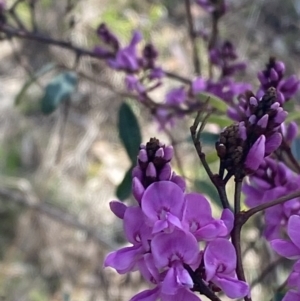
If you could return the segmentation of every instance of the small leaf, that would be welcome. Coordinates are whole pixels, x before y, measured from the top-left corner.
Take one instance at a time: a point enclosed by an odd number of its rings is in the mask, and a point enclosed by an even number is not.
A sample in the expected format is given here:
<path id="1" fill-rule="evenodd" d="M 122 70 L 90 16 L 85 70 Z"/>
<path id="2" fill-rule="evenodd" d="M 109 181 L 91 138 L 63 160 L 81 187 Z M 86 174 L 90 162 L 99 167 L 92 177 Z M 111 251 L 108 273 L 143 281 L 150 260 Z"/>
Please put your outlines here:
<path id="1" fill-rule="evenodd" d="M 293 155 L 297 161 L 300 161 L 300 138 L 297 138 L 293 140 L 291 147 L 292 153 Z"/>
<path id="2" fill-rule="evenodd" d="M 53 78 L 51 82 L 46 87 L 44 96 L 41 102 L 41 107 L 42 113 L 46 114 L 46 115 L 50 114 L 56 110 L 61 103 L 69 98 L 74 91 L 76 87 L 77 83 L 77 77 L 76 73 L 72 72 L 64 72 Z"/>
<path id="3" fill-rule="evenodd" d="M 136 117 L 133 112 L 131 108 L 127 103 L 123 103 L 120 108 L 119 113 L 119 125 L 118 123 L 119 131 L 119 135 L 122 142 L 130 159 L 133 164 L 135 164 L 141 142 L 141 137 L 140 128 Z"/>
<path id="4" fill-rule="evenodd" d="M 208 121 L 206 122 L 216 124 L 223 128 L 224 127 L 231 125 L 234 122 L 228 118 L 229 117 L 223 116 L 211 115 L 208 119 Z"/>
<path id="5" fill-rule="evenodd" d="M 196 180 L 195 183 L 195 187 L 199 192 L 200 193 L 206 194 L 211 200 L 212 202 L 216 204 L 221 208 L 222 208 L 222 205 L 220 201 L 220 198 L 216 189 L 210 182 L 201 180 Z"/>
<path id="6" fill-rule="evenodd" d="M 201 102 L 205 102 L 209 97 L 209 103 L 212 107 L 217 109 L 219 111 L 225 113 L 227 112 L 227 106 L 225 102 L 220 98 L 212 94 L 206 92 L 204 93 L 199 93 L 197 96 L 197 97 Z"/>
<path id="7" fill-rule="evenodd" d="M 126 199 L 130 196 L 131 192 L 132 184 L 132 171 L 133 167 L 131 167 L 126 173 L 122 181 L 117 188 L 116 193 L 118 199 L 122 201 Z"/>
<path id="8" fill-rule="evenodd" d="M 29 87 L 34 83 L 35 83 L 37 79 L 54 69 L 56 65 L 52 63 L 49 63 L 44 66 L 33 75 L 23 86 L 17 95 L 15 99 L 15 105 L 19 105 Z"/>
<path id="9" fill-rule="evenodd" d="M 292 111 L 294 112 L 289 112 L 287 117 L 285 121 L 287 122 L 296 121 L 294 120 L 299 120 L 300 118 L 300 112 L 298 111 Z"/>

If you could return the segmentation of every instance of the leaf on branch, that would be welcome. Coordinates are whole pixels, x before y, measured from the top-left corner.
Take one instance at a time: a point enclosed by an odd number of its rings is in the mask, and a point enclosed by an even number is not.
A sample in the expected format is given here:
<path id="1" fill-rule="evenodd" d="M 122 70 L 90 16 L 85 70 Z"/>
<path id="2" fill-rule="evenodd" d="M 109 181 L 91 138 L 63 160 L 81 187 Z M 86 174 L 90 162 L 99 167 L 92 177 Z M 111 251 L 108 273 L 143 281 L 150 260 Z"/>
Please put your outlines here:
<path id="1" fill-rule="evenodd" d="M 130 167 L 130 168 L 126 173 L 122 181 L 119 185 L 116 190 L 116 194 L 119 200 L 123 201 L 129 197 L 131 193 L 132 183 L 132 171 L 133 167 Z"/>
<path id="2" fill-rule="evenodd" d="M 201 93 L 197 94 L 197 98 L 202 102 L 204 103 L 209 97 L 209 103 L 212 107 L 216 109 L 220 112 L 226 113 L 227 111 L 227 106 L 225 102 L 220 98 L 212 94 L 205 92 L 206 93 Z"/>
<path id="3" fill-rule="evenodd" d="M 234 122 L 228 118 L 229 117 L 223 116 L 212 115 L 208 118 L 207 123 L 211 123 L 216 124 L 220 126 L 222 128 L 226 127 L 232 124 Z"/>
<path id="4" fill-rule="evenodd" d="M 142 141 L 140 129 L 137 119 L 134 113 L 131 108 L 127 103 L 123 103 L 119 110 L 119 122 L 118 126 L 119 132 L 119 136 L 132 163 L 132 164 L 136 164 L 136 160 L 139 150 L 140 145 Z"/>
<path id="5" fill-rule="evenodd" d="M 78 80 L 76 73 L 72 72 L 63 72 L 52 79 L 50 83 L 46 87 L 44 96 L 41 101 L 41 107 L 42 113 L 48 115 L 55 111 L 61 103 L 69 99 L 71 95 L 75 90 Z"/>

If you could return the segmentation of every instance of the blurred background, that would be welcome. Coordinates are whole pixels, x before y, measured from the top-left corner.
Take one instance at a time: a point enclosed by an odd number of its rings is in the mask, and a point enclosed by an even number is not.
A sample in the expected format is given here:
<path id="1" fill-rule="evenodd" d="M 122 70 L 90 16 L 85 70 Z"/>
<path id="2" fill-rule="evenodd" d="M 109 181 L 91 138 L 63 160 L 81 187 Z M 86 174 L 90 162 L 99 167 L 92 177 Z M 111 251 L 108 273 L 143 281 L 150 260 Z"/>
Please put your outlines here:
<path id="1" fill-rule="evenodd" d="M 0 284 L 0 300 L 31 301 L 56 300 L 125 301 L 145 286 L 138 273 L 122 276 L 109 269 L 103 270 L 103 257 L 111 250 L 126 244 L 123 234 L 122 223 L 109 211 L 109 201 L 117 198 L 116 193 L 124 193 L 124 176 L 130 167 L 130 161 L 119 138 L 120 106 L 124 101 L 130 105 L 137 119 L 145 144 L 152 136 L 167 144 L 171 143 L 177 148 L 172 165 L 175 171 L 186 178 L 189 190 L 204 192 L 215 205 L 216 215 L 220 212 L 216 192 L 209 182 L 205 173 L 201 168 L 189 136 L 189 127 L 192 122 L 192 117 L 179 120 L 172 129 L 159 131 L 158 125 L 147 110 L 136 101 L 128 98 L 125 92 L 122 75 L 107 68 L 106 63 L 87 57 L 81 58 L 80 62 L 76 63 L 76 57 L 72 51 L 29 40 L 14 38 L 0 40 Z M 29 3 L 34 2 L 36 23 L 42 33 L 57 39 L 69 41 L 84 48 L 91 49 L 99 42 L 95 32 L 100 22 L 105 22 L 124 44 L 128 43 L 133 29 L 141 30 L 146 40 L 153 42 L 160 52 L 159 62 L 165 69 L 193 79 L 192 53 L 187 30 L 186 14 L 183 0 L 113 0 L 45 0 L 27 1 L 23 0 L 17 5 L 16 12 L 24 24 L 31 26 Z M 241 59 L 249 64 L 241 79 L 251 82 L 256 90 L 258 84 L 256 72 L 263 69 L 271 54 L 286 63 L 288 74 L 299 74 L 300 56 L 300 0 L 258 0 L 231 0 L 229 12 L 222 19 L 220 25 L 220 36 L 235 43 Z M 260 238 L 260 228 L 250 228 L 253 223 L 261 227 L 261 218 L 256 217 L 244 231 L 245 239 L 245 265 L 248 278 L 252 281 L 256 279 L 260 272 L 272 259 L 268 248 Z M 65 106 L 60 106 L 51 114 L 45 115 L 40 108 L 47 84 L 59 81 L 70 70 L 74 70 L 75 63 L 78 77 L 68 104 L 68 115 Z M 259 280 L 254 291 L 254 300 L 270 300 L 265 298 L 284 277 L 284 271 L 278 271 L 270 276 Z M 217 125 L 208 125 L 209 135 L 204 137 L 207 151 L 210 155 L 210 162 L 217 168 L 216 156 L 213 151 L 214 136 L 221 128 Z M 192 9 L 197 29 L 210 28 L 209 15 L 198 6 L 193 4 Z M 203 75 L 208 75 L 207 53 L 203 44 L 200 48 Z M 170 80 L 154 95 L 158 101 L 164 97 L 166 89 L 180 84 Z M 16 2 L 7 0 L 7 8 Z M 292 106 L 295 111 L 298 105 L 296 101 Z M 229 187 L 229 197 L 233 193 Z"/>

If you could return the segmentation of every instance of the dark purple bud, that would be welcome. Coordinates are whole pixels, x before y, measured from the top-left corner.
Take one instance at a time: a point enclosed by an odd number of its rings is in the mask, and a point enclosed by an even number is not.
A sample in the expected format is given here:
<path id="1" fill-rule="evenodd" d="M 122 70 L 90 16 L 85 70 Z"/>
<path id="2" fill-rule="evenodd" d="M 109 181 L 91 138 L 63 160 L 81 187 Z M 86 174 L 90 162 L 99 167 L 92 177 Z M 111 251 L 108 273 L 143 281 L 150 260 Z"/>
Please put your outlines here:
<path id="1" fill-rule="evenodd" d="M 249 120 L 250 124 L 255 124 L 257 119 L 258 118 L 254 115 L 251 115 L 248 120 Z"/>
<path id="2" fill-rule="evenodd" d="M 178 185 L 183 191 L 184 192 L 186 188 L 186 184 L 184 179 L 180 176 L 176 175 L 176 174 L 174 171 L 171 178 L 171 181 Z"/>
<path id="3" fill-rule="evenodd" d="M 132 183 L 132 193 L 135 198 L 138 202 L 139 203 L 141 203 L 141 200 L 144 193 L 145 189 L 141 182 L 140 181 L 137 177 L 134 177 Z"/>
<path id="4" fill-rule="evenodd" d="M 104 43 L 109 45 L 112 46 L 115 51 L 117 51 L 119 48 L 119 42 L 116 36 L 107 28 L 106 24 L 102 23 L 99 27 L 98 26 L 97 33 L 99 37 Z"/>
<path id="5" fill-rule="evenodd" d="M 275 69 L 277 72 L 282 74 L 285 73 L 285 64 L 281 61 L 276 61 L 275 65 Z"/>
<path id="6" fill-rule="evenodd" d="M 266 155 L 268 155 L 275 151 L 281 145 L 282 139 L 282 135 L 280 133 L 276 132 L 267 139 L 265 145 L 265 151 Z"/>
<path id="7" fill-rule="evenodd" d="M 125 212 L 127 208 L 127 206 L 123 203 L 119 201 L 111 201 L 109 204 L 111 210 L 118 218 L 123 219 L 124 217 Z"/>
<path id="8" fill-rule="evenodd" d="M 159 158 L 163 158 L 164 156 L 164 149 L 161 147 L 156 151 L 155 156 L 155 157 Z"/>
<path id="9" fill-rule="evenodd" d="M 106 59 L 108 59 L 114 57 L 114 53 L 113 53 L 110 51 L 100 46 L 96 46 L 94 49 L 94 53 L 101 58 Z"/>
<path id="10" fill-rule="evenodd" d="M 270 79 L 275 82 L 278 81 L 279 77 L 277 72 L 272 68 L 271 67 L 270 74 Z"/>
<path id="11" fill-rule="evenodd" d="M 253 172 L 257 170 L 260 165 L 263 161 L 265 154 L 265 145 L 266 139 L 264 135 L 261 135 L 253 145 L 247 155 L 245 162 L 245 166 L 248 172 Z"/>
<path id="12" fill-rule="evenodd" d="M 240 122 L 239 125 L 239 137 L 243 140 L 245 141 L 247 138 L 247 132 L 244 122 Z"/>
<path id="13" fill-rule="evenodd" d="M 159 180 L 161 181 L 170 180 L 170 179 L 172 172 L 171 166 L 168 162 L 167 164 L 165 164 L 163 168 L 161 170 L 159 174 Z"/>
<path id="14" fill-rule="evenodd" d="M 258 120 L 257 124 L 260 128 L 265 129 L 267 127 L 269 119 L 269 115 L 267 114 L 266 114 L 259 120 Z"/>
<path id="15" fill-rule="evenodd" d="M 166 161 L 170 161 L 172 158 L 174 154 L 174 150 L 173 146 L 170 145 L 170 146 L 165 147 L 164 152 L 164 158 Z"/>
<path id="16" fill-rule="evenodd" d="M 258 104 L 258 102 L 256 98 L 252 96 L 251 96 L 249 100 L 249 102 L 251 106 L 255 106 L 255 108 Z"/>
<path id="17" fill-rule="evenodd" d="M 258 72 L 257 76 L 262 85 L 264 85 L 268 84 L 268 79 L 267 79 L 262 71 L 261 71 L 259 72 Z"/>
<path id="18" fill-rule="evenodd" d="M 278 107 L 277 113 L 274 119 L 275 123 L 278 125 L 282 123 L 286 118 L 288 114 L 288 112 L 283 110 L 283 109 L 281 106 L 279 109 Z"/>
<path id="19" fill-rule="evenodd" d="M 285 102 L 285 98 L 283 94 L 284 93 L 282 93 L 279 91 L 277 91 L 277 103 L 278 101 L 281 105 Z"/>
<path id="20" fill-rule="evenodd" d="M 146 172 L 146 176 L 152 179 L 155 179 L 157 176 L 157 172 L 155 167 L 153 163 L 151 162 L 150 162 L 147 167 Z"/>
<path id="21" fill-rule="evenodd" d="M 145 149 L 141 149 L 139 152 L 138 157 L 139 161 L 143 162 L 144 163 L 148 162 L 148 158 L 147 151 Z"/>
<path id="22" fill-rule="evenodd" d="M 135 166 L 132 171 L 132 176 L 133 178 L 136 177 L 141 181 L 143 180 L 143 172 L 141 168 L 139 167 L 141 166 Z"/>

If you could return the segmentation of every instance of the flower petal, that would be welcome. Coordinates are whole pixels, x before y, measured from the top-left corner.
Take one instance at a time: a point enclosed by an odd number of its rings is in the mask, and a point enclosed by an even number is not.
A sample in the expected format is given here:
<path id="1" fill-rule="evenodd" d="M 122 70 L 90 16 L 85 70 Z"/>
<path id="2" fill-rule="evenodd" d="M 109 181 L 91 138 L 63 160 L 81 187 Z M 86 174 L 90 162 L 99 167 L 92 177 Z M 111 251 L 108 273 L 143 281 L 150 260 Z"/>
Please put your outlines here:
<path id="1" fill-rule="evenodd" d="M 159 287 L 157 287 L 151 290 L 146 290 L 139 293 L 130 299 L 130 301 L 155 301 L 159 298 L 160 292 L 160 291 Z"/>
<path id="2" fill-rule="evenodd" d="M 300 237 L 299 233 L 300 227 L 300 216 L 298 215 L 293 215 L 289 218 L 288 225 L 288 234 L 294 244 L 298 247 L 299 251 L 299 257 L 300 255 Z"/>
<path id="3" fill-rule="evenodd" d="M 275 239 L 270 242 L 271 246 L 278 254 L 282 256 L 290 259 L 299 258 L 300 256 L 300 250 L 291 242 L 280 239 Z"/>
<path id="4" fill-rule="evenodd" d="M 119 201 L 112 201 L 109 203 L 111 211 L 115 214 L 118 218 L 123 219 L 124 217 L 125 212 L 127 208 L 127 206 L 123 203 Z"/>
<path id="5" fill-rule="evenodd" d="M 263 161 L 265 154 L 265 145 L 266 139 L 264 135 L 261 135 L 253 145 L 248 153 L 245 161 L 245 165 L 246 169 L 248 169 L 249 172 L 253 172 L 257 170 L 260 165 Z"/>

